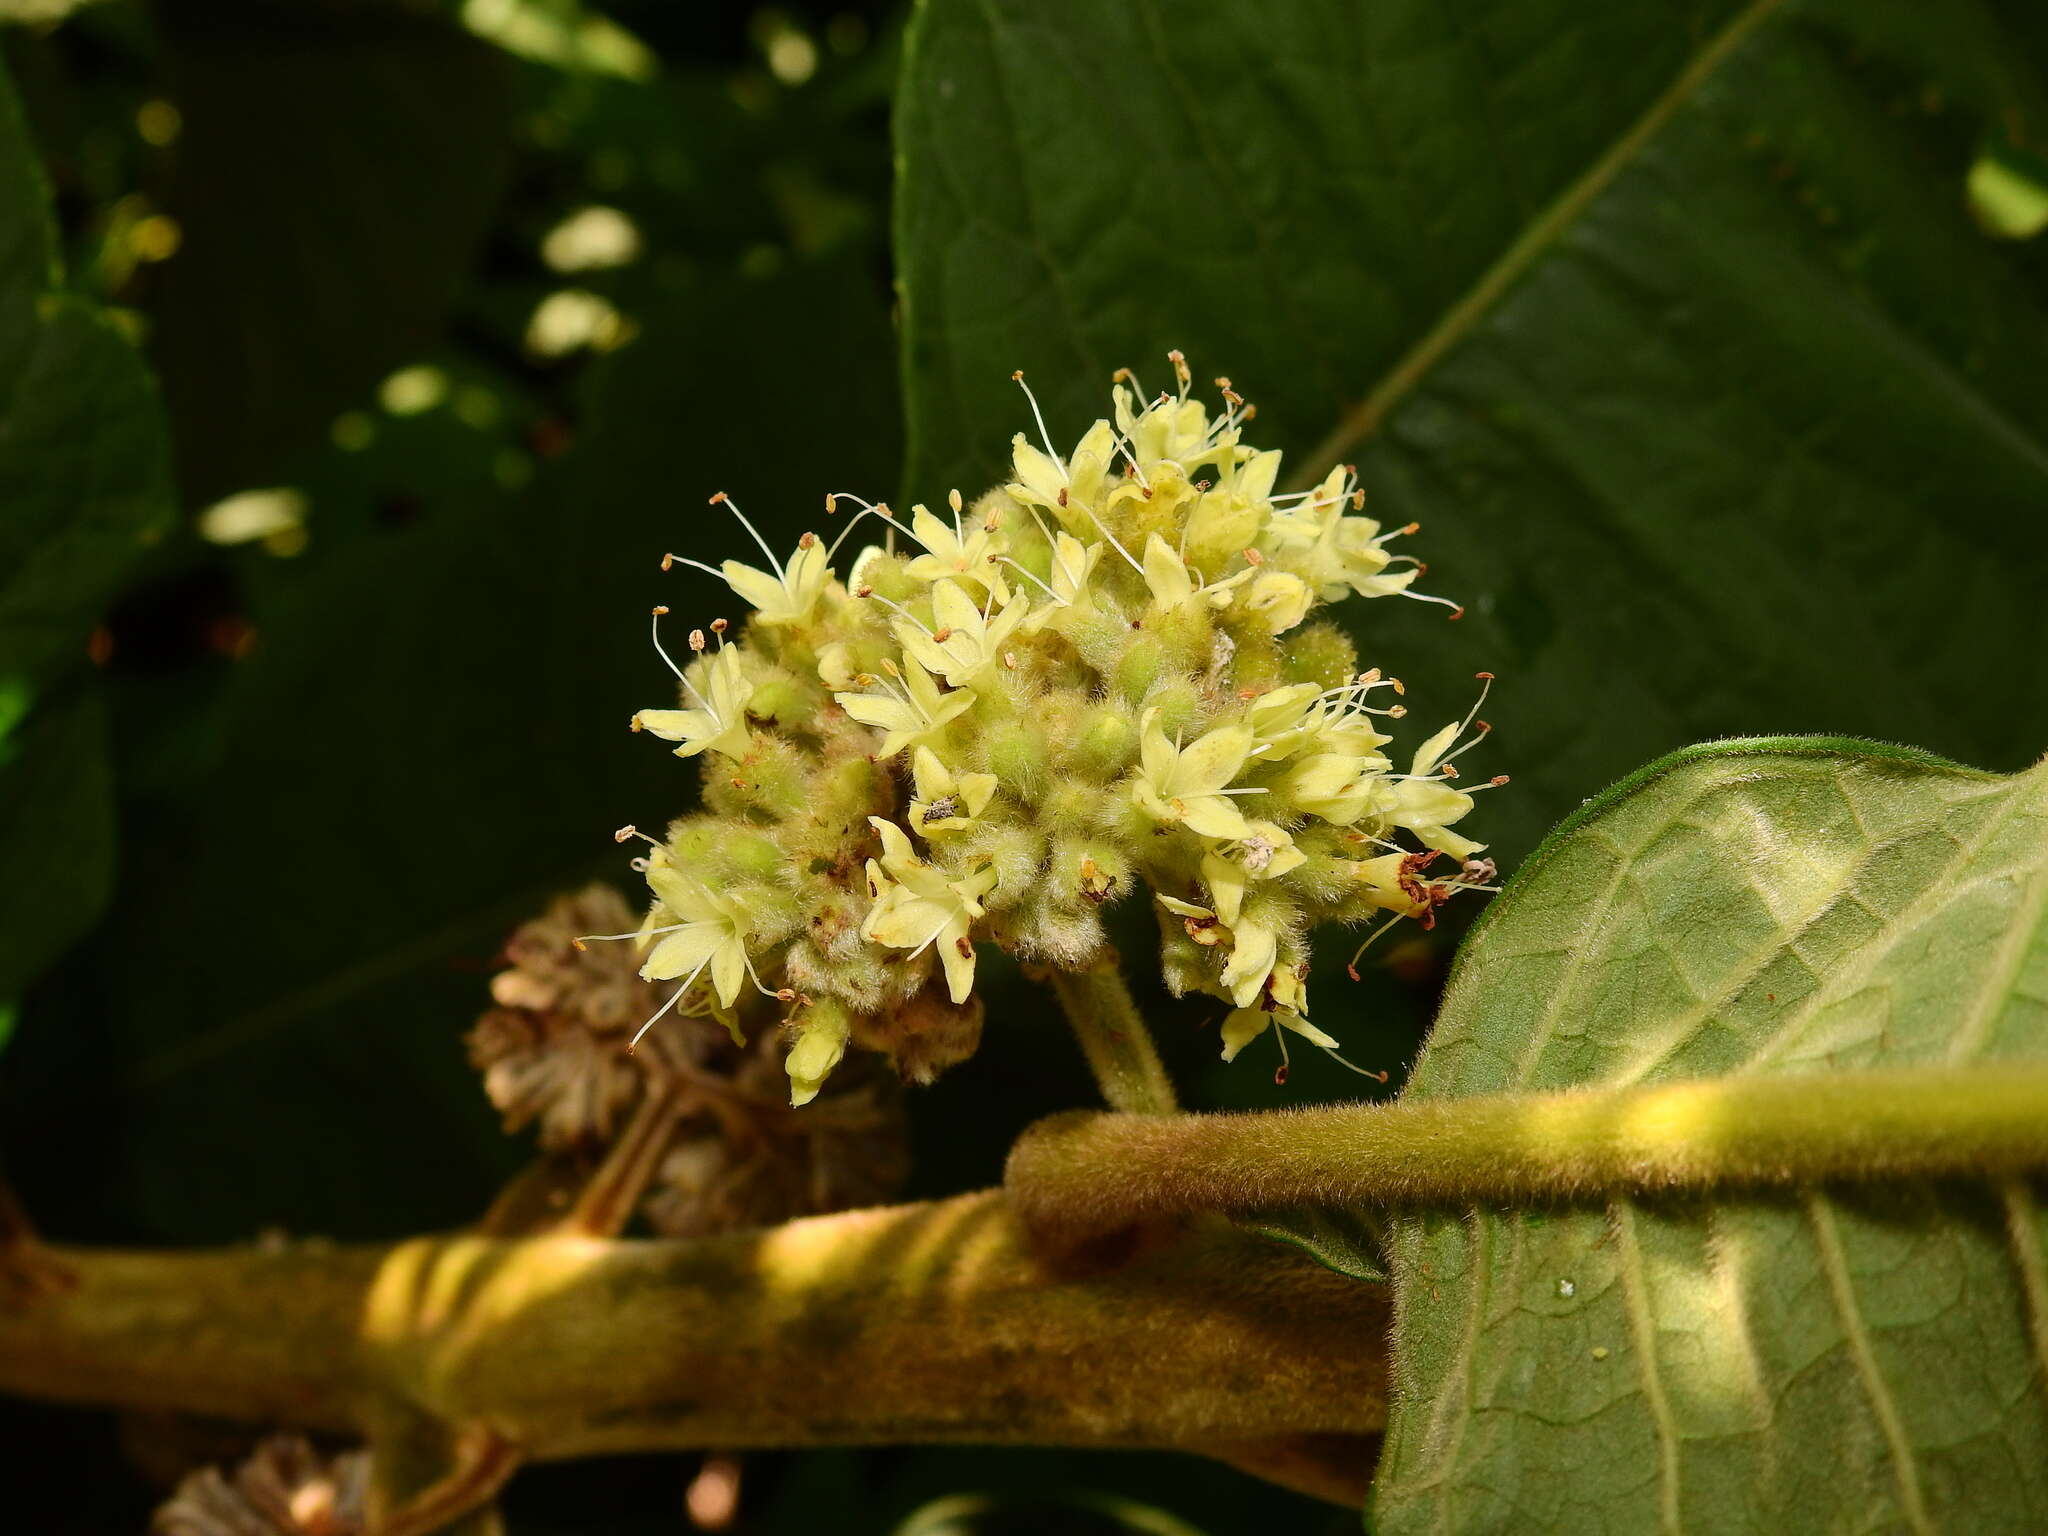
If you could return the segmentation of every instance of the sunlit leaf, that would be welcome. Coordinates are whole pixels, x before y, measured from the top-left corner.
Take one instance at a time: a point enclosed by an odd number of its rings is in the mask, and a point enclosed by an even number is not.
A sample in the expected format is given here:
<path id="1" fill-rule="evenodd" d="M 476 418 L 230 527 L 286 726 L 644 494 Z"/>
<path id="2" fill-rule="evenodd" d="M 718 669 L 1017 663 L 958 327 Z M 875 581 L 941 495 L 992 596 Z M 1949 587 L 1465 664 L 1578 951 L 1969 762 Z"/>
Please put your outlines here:
<path id="1" fill-rule="evenodd" d="M 1396 1401 L 1374 1511 L 1381 1530 L 1487 1532 L 1586 1526 L 1627 1530 L 2038 1529 L 2048 1516 L 2047 1235 L 2035 1191 L 2017 1184 L 1723 1198 L 1617 1199 L 1593 1206 L 1517 1212 L 1480 1209 L 1401 1217 L 1394 1232 Z M 1654 764 L 1559 829 L 1477 927 L 1456 968 L 1442 1017 L 1406 1092 L 1424 1098 L 1721 1076 L 2048 1058 L 2048 767 L 2003 779 L 1893 749 L 1793 740 L 1697 749 Z"/>

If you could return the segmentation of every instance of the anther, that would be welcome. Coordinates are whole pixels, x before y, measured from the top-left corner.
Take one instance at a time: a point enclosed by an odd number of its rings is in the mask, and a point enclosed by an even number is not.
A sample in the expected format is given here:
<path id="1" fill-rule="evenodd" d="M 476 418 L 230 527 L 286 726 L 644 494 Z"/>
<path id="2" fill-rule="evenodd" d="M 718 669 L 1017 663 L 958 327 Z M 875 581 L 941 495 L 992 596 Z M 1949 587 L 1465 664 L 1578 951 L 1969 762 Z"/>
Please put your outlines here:
<path id="1" fill-rule="evenodd" d="M 1462 618 L 1466 610 L 1462 605 L 1454 606 L 1448 617 L 1448 621 L 1456 621 Z"/>
<path id="2" fill-rule="evenodd" d="M 708 504 L 713 505 L 719 504 L 728 500 L 727 493 L 721 490 L 712 494 L 708 500 Z"/>
<path id="3" fill-rule="evenodd" d="M 694 652 L 701 653 L 706 649 L 707 642 L 704 630 L 700 628 L 694 628 L 689 632 L 688 639 L 689 648 Z"/>
<path id="4" fill-rule="evenodd" d="M 825 510 L 828 515 L 835 515 L 837 508 L 837 495 L 829 493 L 824 497 Z"/>
<path id="5" fill-rule="evenodd" d="M 956 487 L 949 491 L 949 505 L 956 514 L 963 510 L 963 499 L 961 493 Z"/>
<path id="6" fill-rule="evenodd" d="M 637 835 L 637 827 L 632 824 L 626 824 L 615 831 L 613 835 L 615 843 L 622 844 L 630 840 Z"/>
<path id="7" fill-rule="evenodd" d="M 815 546 L 818 542 L 817 537 L 813 532 L 807 531 L 801 535 L 798 544 L 798 548 L 807 550 Z"/>
<path id="8" fill-rule="evenodd" d="M 775 999 L 784 1003 L 794 1003 L 799 999 L 796 990 L 785 986 L 776 990 L 774 994 Z"/>
<path id="9" fill-rule="evenodd" d="M 1256 567 L 1264 565 L 1265 557 L 1257 549 L 1248 547 L 1242 551 L 1243 556 L 1249 565 Z"/>
<path id="10" fill-rule="evenodd" d="M 660 563 L 660 569 L 665 573 L 672 570 L 677 558 L 673 553 L 665 553 L 662 557 Z"/>
<path id="11" fill-rule="evenodd" d="M 729 622 L 721 617 L 712 619 L 709 628 L 713 634 L 722 637 L 727 631 L 729 627 Z"/>
<path id="12" fill-rule="evenodd" d="M 657 605 L 651 610 L 653 615 L 657 617 L 662 616 L 666 616 L 670 611 L 667 606 Z"/>

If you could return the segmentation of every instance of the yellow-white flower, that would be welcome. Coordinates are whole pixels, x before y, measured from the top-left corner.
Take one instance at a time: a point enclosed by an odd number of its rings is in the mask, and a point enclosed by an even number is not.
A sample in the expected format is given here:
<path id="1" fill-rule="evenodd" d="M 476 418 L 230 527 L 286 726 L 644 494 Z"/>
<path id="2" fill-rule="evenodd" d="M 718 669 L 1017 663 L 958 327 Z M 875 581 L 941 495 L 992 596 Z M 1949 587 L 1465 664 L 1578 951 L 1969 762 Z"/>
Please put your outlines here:
<path id="1" fill-rule="evenodd" d="M 1299 624 L 1315 602 L 1315 594 L 1302 578 L 1290 572 L 1278 570 L 1263 570 L 1256 575 L 1243 595 L 1242 608 L 1262 617 L 1270 634 L 1279 635 Z"/>
<path id="2" fill-rule="evenodd" d="M 1094 528 L 1091 513 L 1098 512 L 1106 491 L 1113 486 L 1112 468 L 1116 453 L 1116 435 L 1106 420 L 1097 420 L 1085 434 L 1064 467 L 1018 432 L 1012 440 L 1013 480 L 1003 488 L 1012 499 L 1024 505 L 1045 507 L 1070 528 Z"/>
<path id="3" fill-rule="evenodd" d="M 953 774 L 928 747 L 918 747 L 913 755 L 914 794 L 908 814 L 912 828 L 928 837 L 964 829 L 972 824 L 987 806 L 999 784 L 995 775 L 986 773 Z"/>
<path id="4" fill-rule="evenodd" d="M 1246 834 L 1239 839 L 1223 842 L 1204 853 L 1201 862 L 1202 877 L 1209 890 L 1219 917 L 1225 924 L 1237 924 L 1245 891 L 1252 882 L 1284 876 L 1306 862 L 1306 856 L 1294 844 L 1291 835 L 1277 824 L 1264 820 L 1249 822 Z"/>
<path id="5" fill-rule="evenodd" d="M 1295 807 L 1339 827 L 1352 825 L 1375 806 L 1375 793 L 1382 775 L 1389 766 L 1385 758 L 1342 752 L 1320 752 L 1298 759 L 1281 782 L 1281 789 Z"/>
<path id="6" fill-rule="evenodd" d="M 971 684 L 1000 660 L 1001 648 L 1022 621 L 1031 605 L 1023 594 L 1014 595 L 999 609 L 983 612 L 956 580 L 941 579 L 933 583 L 932 594 L 935 628 L 929 632 L 908 616 L 896 618 L 892 629 L 908 654 L 956 688 Z"/>
<path id="7" fill-rule="evenodd" d="M 813 1008 L 805 1019 L 800 1034 L 785 1056 L 785 1070 L 791 1082 L 791 1105 L 800 1108 L 815 1098 L 832 1071 L 842 1059 L 850 1037 L 850 1018 L 842 1007 Z"/>
<path id="8" fill-rule="evenodd" d="M 936 582 L 945 579 L 972 582 L 987 591 L 998 604 L 1008 602 L 1010 594 L 999 562 L 1007 550 L 1007 540 L 982 525 L 965 534 L 956 524 L 948 524 L 920 504 L 913 508 L 909 532 L 927 551 L 909 562 L 905 571 L 917 579 Z"/>
<path id="9" fill-rule="evenodd" d="M 1161 614 L 1199 603 L 1215 608 L 1227 607 L 1232 597 L 1232 591 L 1254 575 L 1254 569 L 1249 566 L 1232 577 L 1213 583 L 1199 583 L 1179 554 L 1156 531 L 1148 539 L 1143 558 L 1143 575 L 1151 595 L 1150 612 Z"/>
<path id="10" fill-rule="evenodd" d="M 1461 723 L 1452 723 L 1428 739 L 1416 753 L 1408 778 L 1385 781 L 1379 785 L 1374 810 L 1386 823 L 1409 830 L 1428 847 L 1462 860 L 1486 846 L 1449 830 L 1449 826 L 1467 814 L 1474 804 L 1470 794 L 1452 788 L 1445 778 L 1435 776 L 1441 759 L 1461 731 Z"/>
<path id="11" fill-rule="evenodd" d="M 1220 979 L 1225 994 L 1239 1007 L 1248 1007 L 1260 996 L 1274 970 L 1278 949 L 1278 933 L 1268 925 L 1241 919 L 1235 923 L 1224 923 L 1217 911 L 1155 892 L 1159 904 L 1186 920 L 1190 936 L 1199 943 L 1214 944 L 1219 930 L 1231 941 L 1231 952 Z"/>
<path id="12" fill-rule="evenodd" d="M 1326 1049 L 1335 1049 L 1339 1042 L 1291 1009 L 1278 1007 L 1269 1010 L 1261 1006 L 1237 1007 L 1225 1019 L 1222 1030 L 1222 1059 L 1229 1063 L 1248 1044 L 1274 1025 L 1291 1031 Z"/>
<path id="13" fill-rule="evenodd" d="M 1265 547 L 1300 567 L 1322 601 L 1336 601 L 1351 592 L 1368 597 L 1388 595 L 1407 589 L 1418 573 L 1412 568 L 1389 574 L 1385 571 L 1390 559 L 1382 546 L 1393 534 L 1382 535 L 1376 519 L 1346 514 L 1344 508 L 1354 495 L 1347 471 L 1340 467 L 1292 511 L 1269 520 Z"/>
<path id="14" fill-rule="evenodd" d="M 1086 610 L 1093 604 L 1090 583 L 1096 566 L 1108 547 L 1106 543 L 1085 545 L 1064 530 L 1054 533 L 1047 582 L 1047 599 L 1026 616 L 1023 627 L 1027 633 L 1036 633 L 1061 614 L 1071 610 Z"/>
<path id="15" fill-rule="evenodd" d="M 1225 791 L 1245 763 L 1253 747 L 1252 731 L 1241 723 L 1214 728 L 1183 748 L 1168 740 L 1157 722 L 1157 709 L 1148 709 L 1142 719 L 1141 762 L 1130 783 L 1133 803 L 1161 822 L 1179 821 L 1204 837 L 1235 838 L 1246 835 L 1248 824 Z"/>
<path id="16" fill-rule="evenodd" d="M 903 830 L 883 818 L 871 817 L 869 821 L 883 840 L 883 858 L 867 862 L 867 877 L 874 904 L 860 931 L 863 938 L 888 947 L 912 950 L 913 956 L 936 944 L 952 1002 L 963 1003 L 971 991 L 975 961 L 968 930 L 984 910 L 979 898 L 993 886 L 998 877 L 987 861 L 962 879 L 949 879 L 945 872 L 920 860 Z"/>
<path id="17" fill-rule="evenodd" d="M 804 534 L 795 553 L 773 574 L 731 559 L 721 562 L 720 573 L 734 592 L 754 608 L 756 620 L 765 625 L 784 625 L 805 622 L 832 578 L 824 544 L 813 533 Z"/>
<path id="18" fill-rule="evenodd" d="M 911 656 L 906 655 L 900 673 L 903 692 L 836 692 L 835 699 L 853 719 L 887 733 L 876 757 L 888 758 L 905 749 L 941 740 L 947 725 L 974 704 L 976 694 L 966 687 L 942 694 L 930 674 Z"/>
<path id="19" fill-rule="evenodd" d="M 657 865 L 647 869 L 647 878 L 666 914 L 677 921 L 657 924 L 644 932 L 656 939 L 639 973 L 650 982 L 684 978 L 684 990 L 708 969 L 721 1006 L 731 1008 L 747 975 L 745 939 L 748 919 L 739 905 L 670 868 Z"/>
<path id="20" fill-rule="evenodd" d="M 633 727 L 680 744 L 675 755 L 687 758 L 711 749 L 738 760 L 744 758 L 752 743 L 745 712 L 755 690 L 744 676 L 738 646 L 724 646 L 713 657 L 690 668 L 702 678 L 702 691 L 683 673 L 683 685 L 698 701 L 699 708 L 642 710 L 633 717 Z"/>

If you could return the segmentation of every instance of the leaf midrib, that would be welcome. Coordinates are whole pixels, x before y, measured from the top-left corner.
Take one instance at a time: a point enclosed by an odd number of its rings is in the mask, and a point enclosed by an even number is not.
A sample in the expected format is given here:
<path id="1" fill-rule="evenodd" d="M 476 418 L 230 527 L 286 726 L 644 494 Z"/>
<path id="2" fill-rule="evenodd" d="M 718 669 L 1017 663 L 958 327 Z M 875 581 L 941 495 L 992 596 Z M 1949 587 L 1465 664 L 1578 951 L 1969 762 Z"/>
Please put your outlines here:
<path id="1" fill-rule="evenodd" d="M 1346 413 L 1306 459 L 1307 470 L 1290 481 L 1292 490 L 1313 487 L 1359 442 L 1372 435 L 1395 405 L 1456 346 L 1634 159 L 1729 55 L 1783 4 L 1783 0 L 1752 0 L 1696 53 L 1672 81 L 1607 149 L 1516 236 L 1459 300 L 1393 364 L 1361 402 Z"/>

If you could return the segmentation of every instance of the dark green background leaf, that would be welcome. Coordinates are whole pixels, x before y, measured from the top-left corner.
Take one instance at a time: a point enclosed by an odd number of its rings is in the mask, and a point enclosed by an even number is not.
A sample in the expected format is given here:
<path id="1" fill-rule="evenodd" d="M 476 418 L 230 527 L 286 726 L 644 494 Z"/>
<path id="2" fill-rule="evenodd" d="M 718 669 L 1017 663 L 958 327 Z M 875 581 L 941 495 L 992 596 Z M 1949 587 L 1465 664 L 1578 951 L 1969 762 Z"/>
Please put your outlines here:
<path id="1" fill-rule="evenodd" d="M 103 712 L 85 662 L 86 638 L 123 577 L 165 528 L 170 514 L 166 441 L 156 397 L 133 346 L 103 313 L 62 291 L 46 186 L 7 77 L 0 73 L 0 268 L 0 871 L 0 1004 L 12 1004 L 25 984 L 100 915 L 114 876 L 114 825 Z"/>
<path id="2" fill-rule="evenodd" d="M 1395 1222 L 1395 1405 L 1374 1508 L 1384 1531 L 1500 1532 L 1584 1526 L 1620 1530 L 2038 1530 L 2048 1518 L 2047 1235 L 2036 1194 L 2015 1183 L 1731 1198 L 1623 1200 L 1545 1211 L 1445 1211 Z M 1406 1094 L 1430 1098 L 1719 1076 L 2048 1058 L 2048 767 L 2005 780 L 1892 749 L 1792 740 L 1698 749 L 1653 765 L 1558 831 L 1476 927 Z"/>
<path id="3" fill-rule="evenodd" d="M 2039 6 L 1695 1 L 1610 6 L 1519 0 L 1474 7 L 1419 0 L 1225 7 L 1046 0 L 925 0 L 913 29 L 898 113 L 904 172 L 897 213 L 914 493 L 993 479 L 1010 432 L 1030 422 L 1008 374 L 1024 367 L 1066 442 L 1104 411 L 1109 370 L 1127 362 L 1156 390 L 1170 345 L 1260 402 L 1256 441 L 1288 449 L 1293 471 L 1355 458 L 1378 518 L 1418 521 L 1429 586 L 1469 605 L 1460 626 L 1417 604 L 1353 605 L 1366 659 L 1405 677 L 1423 730 L 1461 709 L 1476 668 L 1499 672 L 1487 769 L 1515 774 L 1473 827 L 1509 863 L 1587 792 L 1664 750 L 1718 734 L 1814 729 L 1910 738 L 1968 761 L 2015 768 L 2037 751 L 2048 698 L 2048 615 L 2035 590 L 2048 570 L 2048 266 L 2040 245 L 1990 238 L 1969 215 L 1963 183 L 1984 134 L 2048 141 L 2048 25 Z"/>

